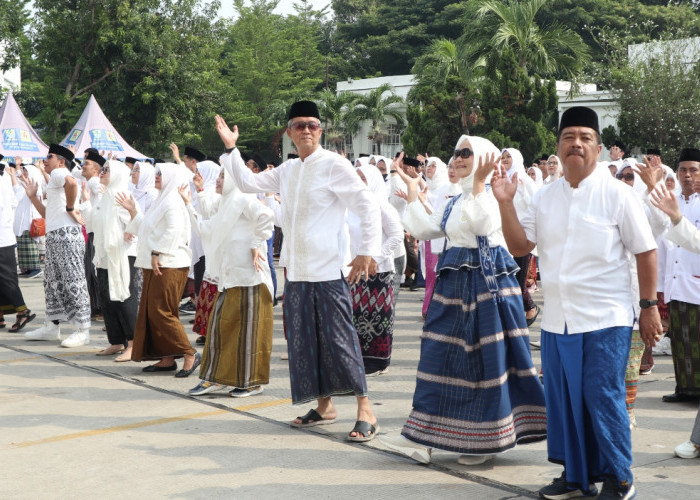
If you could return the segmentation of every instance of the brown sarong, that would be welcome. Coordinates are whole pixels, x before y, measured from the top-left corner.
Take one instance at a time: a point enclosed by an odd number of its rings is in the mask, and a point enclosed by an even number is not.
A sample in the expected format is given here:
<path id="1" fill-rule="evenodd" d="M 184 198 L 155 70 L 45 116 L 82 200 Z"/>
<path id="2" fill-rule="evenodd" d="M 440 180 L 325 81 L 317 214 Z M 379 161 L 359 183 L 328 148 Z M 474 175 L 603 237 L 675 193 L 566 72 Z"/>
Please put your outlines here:
<path id="1" fill-rule="evenodd" d="M 170 356 L 177 358 L 183 357 L 186 353 L 194 355 L 196 351 L 191 345 L 179 318 L 179 305 L 181 294 L 186 282 L 189 269 L 185 268 L 176 269 L 170 268 L 161 268 L 162 276 L 156 276 L 152 270 L 143 269 L 143 286 L 134 335 L 132 360 L 137 361 L 157 359 Z"/>

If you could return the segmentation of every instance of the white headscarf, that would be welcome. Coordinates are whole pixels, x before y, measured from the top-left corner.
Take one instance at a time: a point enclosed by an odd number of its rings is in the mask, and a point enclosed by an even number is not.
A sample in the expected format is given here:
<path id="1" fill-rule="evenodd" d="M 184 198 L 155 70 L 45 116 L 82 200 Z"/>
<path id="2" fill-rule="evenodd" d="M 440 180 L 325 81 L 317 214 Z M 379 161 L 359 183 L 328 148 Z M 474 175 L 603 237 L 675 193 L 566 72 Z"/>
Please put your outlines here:
<path id="1" fill-rule="evenodd" d="M 215 192 L 216 181 L 220 173 L 222 167 L 210 160 L 205 160 L 197 163 L 197 170 L 204 179 L 204 191 L 210 191 Z"/>
<path id="2" fill-rule="evenodd" d="M 378 199 L 381 203 L 388 203 L 385 185 L 381 172 L 374 166 L 370 164 L 359 166 L 357 169 L 362 172 L 367 182 L 367 185 L 369 189 Z"/>
<path id="3" fill-rule="evenodd" d="M 38 218 L 41 216 L 33 206 L 31 201 L 26 195 L 23 189 L 20 194 L 15 212 L 15 216 L 13 229 L 16 236 L 21 236 L 24 232 L 30 230 L 31 222 L 34 218 Z M 44 188 L 45 180 L 40 170 L 32 164 L 24 165 L 26 169 L 28 176 L 38 185 L 37 196 L 42 199 Z M 20 182 L 24 187 L 24 182 Z"/>
<path id="4" fill-rule="evenodd" d="M 537 189 L 541 188 L 543 185 L 542 172 L 540 168 L 532 166 L 528 168 L 527 172 L 529 178 L 529 173 L 531 170 L 535 172 L 535 180 L 534 178 L 535 188 Z"/>
<path id="5" fill-rule="evenodd" d="M 146 202 L 147 198 L 154 199 L 158 196 L 158 191 L 155 187 L 155 167 L 148 162 L 143 161 L 139 161 L 134 164 L 134 166 L 139 166 L 139 179 L 137 185 L 130 184 L 132 194 L 134 198 L 139 204 L 141 211 L 145 213 L 147 207 Z"/>
<path id="6" fill-rule="evenodd" d="M 558 165 L 558 167 L 556 173 L 557 174 L 556 178 L 551 175 L 548 175 L 546 179 L 544 179 L 543 183 L 548 184 L 555 181 L 559 178 L 563 176 L 563 167 L 560 159 L 555 155 L 550 155 L 547 160 L 548 162 L 553 158 L 555 159 Z"/>
<path id="7" fill-rule="evenodd" d="M 192 175 L 190 171 L 182 164 L 168 163 L 160 163 L 155 166 L 157 171 L 161 172 L 161 189 L 157 197 L 154 201 L 149 211 L 145 214 L 139 230 L 139 235 L 140 241 L 146 241 L 149 234 L 169 210 L 178 210 L 182 212 L 183 230 L 184 234 L 191 234 L 190 218 L 183 201 L 177 189 L 183 185 L 188 185 Z M 166 253 L 171 253 L 174 248 L 170 249 L 165 248 L 162 251 Z M 177 241 L 172 243 L 177 246 Z"/>
<path id="8" fill-rule="evenodd" d="M 468 196 L 472 191 L 475 171 L 477 170 L 480 160 L 483 161 L 488 154 L 494 154 L 496 158 L 500 155 L 500 150 L 489 140 L 481 137 L 462 135 L 456 143 L 455 150 L 460 149 L 460 145 L 465 141 L 469 141 L 473 154 L 473 167 L 470 173 L 467 177 L 461 179 L 459 183 L 462 188 L 463 193 Z M 490 182 L 491 174 L 486 178 L 486 183 Z"/>
<path id="9" fill-rule="evenodd" d="M 426 184 L 431 191 L 435 191 L 445 184 L 449 183 L 447 168 L 447 166 L 439 157 L 429 157 L 426 164 L 426 169 L 430 164 L 435 164 L 435 170 L 432 179 L 426 177 Z"/>
<path id="10" fill-rule="evenodd" d="M 129 289 L 130 273 L 123 226 L 120 224 L 119 211 L 123 210 L 116 204 L 115 197 L 117 193 L 127 193 L 130 180 L 130 171 L 126 164 L 116 160 L 108 160 L 105 164 L 109 169 L 110 178 L 104 192 L 91 217 L 95 247 L 104 249 L 107 257 L 106 267 L 108 271 L 109 287 L 109 294 L 112 301 L 124 302 L 130 295 Z"/>
<path id="11" fill-rule="evenodd" d="M 676 173 L 671 169 L 664 165 L 665 169 L 664 182 L 664 186 L 666 181 L 670 176 L 675 182 L 673 192 L 676 198 L 680 198 L 682 194 L 682 189 L 678 178 Z"/>

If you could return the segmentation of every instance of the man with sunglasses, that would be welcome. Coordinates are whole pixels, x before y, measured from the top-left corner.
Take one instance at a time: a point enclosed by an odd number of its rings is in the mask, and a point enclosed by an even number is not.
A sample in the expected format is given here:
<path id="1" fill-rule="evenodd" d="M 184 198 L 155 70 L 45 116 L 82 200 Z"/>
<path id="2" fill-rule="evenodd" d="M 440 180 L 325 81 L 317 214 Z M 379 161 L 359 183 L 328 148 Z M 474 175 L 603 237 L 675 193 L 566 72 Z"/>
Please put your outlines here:
<path id="1" fill-rule="evenodd" d="M 564 112 L 561 118 L 556 153 L 563 163 L 564 177 L 541 189 L 535 194 L 526 214 L 519 221 L 513 203 L 518 179 L 507 179 L 505 172 L 497 171 L 492 178 L 492 190 L 499 203 L 504 237 L 513 256 L 527 255 L 537 244 L 545 305 L 541 338 L 547 415 L 548 455 L 550 461 L 565 466 L 562 475 L 540 491 L 541 498 L 558 499 L 596 495 L 595 482 L 605 481 L 600 498 L 632 498 L 636 495 L 633 483 L 630 422 L 625 402 L 625 378 L 634 321 L 632 285 L 627 252 L 633 254 L 637 263 L 641 310 L 639 320 L 641 336 L 647 345 L 654 345 L 663 331 L 656 303 L 656 243 L 642 207 L 632 191 L 610 176 L 608 170 L 596 168 L 602 148 L 597 114 L 588 107 L 573 107 Z"/>
<path id="2" fill-rule="evenodd" d="M 374 438 L 379 428 L 370 405 L 359 342 L 352 323 L 352 306 L 348 283 L 357 283 L 361 278 L 376 274 L 376 262 L 373 257 L 381 254 L 381 219 L 379 206 L 348 160 L 319 146 L 322 133 L 319 111 L 315 103 L 310 101 L 297 101 L 291 106 L 288 117 L 287 135 L 293 140 L 300 158 L 289 160 L 275 169 L 254 174 L 246 167 L 236 146 L 238 135 L 237 125 L 231 130 L 221 116 L 216 116 L 216 127 L 226 150 L 220 161 L 228 173 L 232 174 L 242 191 L 256 193 L 273 192 L 281 195 L 281 226 L 285 235 L 281 258 L 286 263 L 287 279 L 285 285 L 283 310 L 287 330 L 292 399 L 295 405 L 317 400 L 317 407 L 290 423 L 296 428 L 332 423 L 338 415 L 331 396 L 355 394 L 358 406 L 356 425 L 347 437 L 348 441 L 368 441 Z M 342 272 L 346 250 L 345 217 L 348 207 L 361 216 L 361 224 L 364 229 L 358 255 L 350 264 L 351 268 L 346 281 Z"/>
<path id="3" fill-rule="evenodd" d="M 46 320 L 41 328 L 26 333 L 25 338 L 29 340 L 61 340 L 59 321 L 65 321 L 73 324 L 74 332 L 60 344 L 64 347 L 75 347 L 89 344 L 90 313 L 90 304 L 84 268 L 85 240 L 82 233 L 83 220 L 76 206 L 79 190 L 78 181 L 71 175 L 74 153 L 65 147 L 51 143 L 44 167 L 50 178 L 46 188 L 46 207 L 37 195 L 38 184 L 30 179 L 25 188 L 27 196 L 38 211 L 46 220 L 46 253 L 44 279 L 44 285 L 46 305 Z"/>

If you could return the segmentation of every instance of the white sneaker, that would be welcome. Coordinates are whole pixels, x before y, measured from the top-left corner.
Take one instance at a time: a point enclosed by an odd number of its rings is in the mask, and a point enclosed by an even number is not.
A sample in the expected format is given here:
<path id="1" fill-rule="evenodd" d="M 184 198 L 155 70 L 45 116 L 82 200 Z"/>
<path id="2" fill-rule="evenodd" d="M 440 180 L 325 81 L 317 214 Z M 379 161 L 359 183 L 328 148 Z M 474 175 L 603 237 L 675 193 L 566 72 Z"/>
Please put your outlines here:
<path id="1" fill-rule="evenodd" d="M 88 344 L 90 340 L 89 335 L 89 330 L 85 329 L 78 329 L 67 338 L 61 342 L 61 346 L 67 348 L 76 347 Z"/>
<path id="2" fill-rule="evenodd" d="M 260 394 L 264 391 L 262 386 L 255 386 L 247 389 L 235 388 L 229 392 L 229 397 L 240 398 L 248 397 Z"/>
<path id="3" fill-rule="evenodd" d="M 400 453 L 420 463 L 427 464 L 431 462 L 431 453 L 432 449 L 421 444 L 412 441 L 402 435 L 396 436 L 380 436 L 379 439 L 382 443 L 390 449 Z"/>
<path id="4" fill-rule="evenodd" d="M 60 326 L 50 321 L 45 321 L 42 327 L 29 331 L 24 334 L 24 338 L 27 340 L 39 341 L 42 340 L 61 340 L 60 333 Z"/>
<path id="5" fill-rule="evenodd" d="M 671 342 L 671 338 L 667 336 L 663 338 L 658 342 L 657 342 L 656 346 L 652 347 L 652 355 L 667 355 L 672 356 Z"/>
<path id="6" fill-rule="evenodd" d="M 677 446 L 674 451 L 677 457 L 688 459 L 696 458 L 700 457 L 700 447 L 696 445 L 691 441 L 687 441 Z"/>
<path id="7" fill-rule="evenodd" d="M 490 455 L 461 455 L 457 460 L 459 464 L 466 465 L 479 465 L 484 463 L 496 457 L 492 454 Z"/>

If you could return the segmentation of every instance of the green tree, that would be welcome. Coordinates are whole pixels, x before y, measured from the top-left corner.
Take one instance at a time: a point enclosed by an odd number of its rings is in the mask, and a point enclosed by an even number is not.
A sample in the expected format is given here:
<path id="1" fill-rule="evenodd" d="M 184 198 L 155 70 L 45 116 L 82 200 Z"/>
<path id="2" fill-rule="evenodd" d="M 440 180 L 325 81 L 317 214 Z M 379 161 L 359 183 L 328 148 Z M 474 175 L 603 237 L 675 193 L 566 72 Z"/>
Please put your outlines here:
<path id="1" fill-rule="evenodd" d="M 170 141 L 184 138 L 194 140 L 200 136 L 195 131 L 205 126 L 211 128 L 211 119 L 205 120 L 206 114 L 216 109 L 219 95 L 214 78 L 218 73 L 216 62 L 220 48 L 217 23 L 211 23 L 219 3 L 203 5 L 198 0 L 136 0 L 129 2 L 118 0 L 73 0 L 68 4 L 54 0 L 35 0 L 30 36 L 32 43 L 22 58 L 23 92 L 27 100 L 36 102 L 36 114 L 29 118 L 41 128 L 46 141 L 61 140 L 78 117 L 91 94 L 95 94 L 106 114 L 125 139 L 146 152 L 164 154 Z"/>
<path id="2" fill-rule="evenodd" d="M 324 128 L 325 142 L 334 149 L 339 151 L 344 147 L 346 132 L 345 122 L 347 114 L 351 111 L 357 95 L 346 91 L 338 93 L 325 89 L 318 96 L 317 102 Z"/>
<path id="3" fill-rule="evenodd" d="M 471 129 L 474 134 L 488 138 L 500 148 L 511 147 L 519 149 L 527 161 L 546 153 L 553 153 L 555 148 L 558 114 L 556 88 L 554 80 L 542 82 L 539 78 L 529 77 L 524 69 L 519 65 L 516 55 L 507 50 L 502 56 L 497 68 L 501 78 L 491 79 L 483 85 L 481 104 L 482 113 L 478 121 Z"/>
<path id="4" fill-rule="evenodd" d="M 475 63 L 483 59 L 489 68 L 495 68 L 501 55 L 507 50 L 512 52 L 518 65 L 532 75 L 537 74 L 548 77 L 561 77 L 572 80 L 581 74 L 589 58 L 589 49 L 578 34 L 572 30 L 556 24 L 546 25 L 537 22 L 536 17 L 539 11 L 553 0 L 476 0 L 463 19 L 465 28 L 461 41 L 463 46 L 469 48 L 469 61 Z"/>
<path id="5" fill-rule="evenodd" d="M 2 51 L 0 54 L 0 71 L 4 71 L 16 67 L 20 59 L 20 50 L 24 29 L 28 22 L 28 13 L 25 8 L 29 2 L 28 0 L 0 0 L 0 48 Z"/>
<path id="6" fill-rule="evenodd" d="M 386 127 L 392 122 L 399 127 L 404 126 L 404 116 L 399 106 L 405 103 L 403 98 L 395 94 L 390 84 L 383 84 L 364 95 L 360 95 L 356 98 L 353 108 L 345 117 L 347 129 L 352 133 L 356 133 L 363 121 L 370 121 L 370 131 L 368 138 L 373 141 L 376 153 L 381 155 L 381 146 L 386 136 Z"/>

